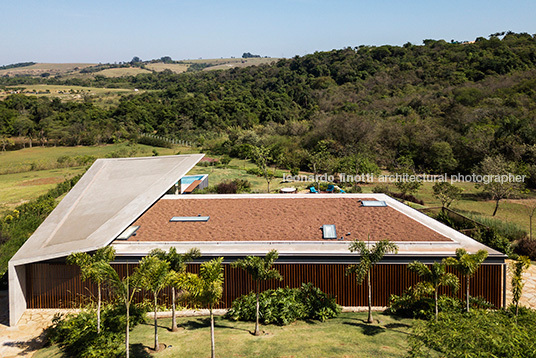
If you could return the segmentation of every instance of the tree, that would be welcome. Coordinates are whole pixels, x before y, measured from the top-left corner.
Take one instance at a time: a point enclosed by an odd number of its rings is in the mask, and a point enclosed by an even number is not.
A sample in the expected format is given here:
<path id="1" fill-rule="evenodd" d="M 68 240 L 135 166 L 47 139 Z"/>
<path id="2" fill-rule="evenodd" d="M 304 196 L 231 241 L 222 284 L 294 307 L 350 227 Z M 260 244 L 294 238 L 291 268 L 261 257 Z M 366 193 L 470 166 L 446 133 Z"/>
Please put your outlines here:
<path id="1" fill-rule="evenodd" d="M 446 272 L 446 264 L 444 263 L 434 262 L 430 267 L 420 262 L 415 261 L 415 262 L 409 264 L 408 269 L 417 273 L 424 281 L 417 284 L 418 288 L 424 291 L 432 290 L 434 291 L 435 311 L 435 319 L 438 320 L 438 294 L 440 286 L 447 286 L 457 290 L 459 286 L 459 280 L 454 274 Z"/>
<path id="2" fill-rule="evenodd" d="M 380 174 L 380 170 L 376 163 L 365 156 L 361 154 L 353 154 L 342 159 L 339 165 L 338 171 L 345 171 L 345 175 L 349 173 L 355 177 L 361 176 L 366 178 L 367 175 L 375 175 Z M 357 189 L 358 181 L 354 179 L 354 189 Z"/>
<path id="3" fill-rule="evenodd" d="M 529 210 L 529 239 L 532 240 L 532 231 L 533 233 L 532 226 L 532 221 L 533 217 L 536 212 L 536 204 L 533 204 L 532 206 L 528 208 Z"/>
<path id="4" fill-rule="evenodd" d="M 251 146 L 252 157 L 262 175 L 265 179 L 267 183 L 267 192 L 270 193 L 270 183 L 273 179 L 275 175 L 274 171 L 270 169 L 268 163 L 272 158 L 270 149 L 263 146 L 258 147 L 256 146 Z"/>
<path id="5" fill-rule="evenodd" d="M 211 357 L 215 358 L 214 320 L 213 311 L 214 305 L 220 301 L 223 293 L 223 284 L 224 280 L 222 262 L 224 258 L 220 257 L 204 263 L 200 266 L 200 272 L 198 276 L 199 280 L 197 284 L 192 286 L 199 286 L 198 292 L 196 295 L 197 300 L 204 306 L 209 308 L 210 313 L 211 333 Z"/>
<path id="6" fill-rule="evenodd" d="M 95 265 L 101 266 L 98 268 L 106 272 L 106 276 L 114 289 L 117 296 L 122 300 L 126 310 L 126 334 L 125 338 L 126 358 L 129 358 L 130 353 L 129 346 L 129 342 L 130 320 L 129 316 L 130 312 L 130 306 L 136 292 L 140 290 L 141 275 L 139 273 L 139 268 L 136 268 L 133 275 L 129 276 L 128 271 L 128 264 L 126 268 L 127 274 L 124 278 L 119 277 L 118 273 L 106 262 L 100 262 Z"/>
<path id="7" fill-rule="evenodd" d="M 101 316 L 100 318 L 102 297 L 101 291 L 103 283 L 107 281 L 108 277 L 108 270 L 99 264 L 102 263 L 109 263 L 115 259 L 115 252 L 114 248 L 110 246 L 105 247 L 100 249 L 98 249 L 92 256 L 85 252 L 79 252 L 70 254 L 66 260 L 68 264 L 80 266 L 81 276 L 82 280 L 84 281 L 88 279 L 97 285 L 98 293 L 97 318 L 97 331 L 100 335 L 101 327 Z"/>
<path id="8" fill-rule="evenodd" d="M 398 166 L 395 171 L 395 173 L 398 177 L 395 186 L 400 190 L 403 195 L 409 194 L 413 194 L 420 189 L 423 184 L 417 177 L 415 172 L 413 160 L 409 157 L 401 157 L 398 161 Z"/>
<path id="9" fill-rule="evenodd" d="M 492 216 L 495 216 L 498 209 L 500 200 L 507 199 L 513 194 L 521 189 L 523 183 L 519 183 L 509 180 L 504 181 L 502 177 L 511 175 L 515 173 L 515 164 L 508 162 L 501 156 L 496 156 L 494 157 L 488 157 L 484 158 L 477 169 L 477 173 L 489 179 L 476 184 L 475 187 L 483 189 L 484 193 L 488 195 L 496 204 Z"/>
<path id="10" fill-rule="evenodd" d="M 282 275 L 272 266 L 278 257 L 278 252 L 275 250 L 271 250 L 264 258 L 255 256 L 248 256 L 244 259 L 239 259 L 232 264 L 232 267 L 236 267 L 244 270 L 250 275 L 255 282 L 256 288 L 256 321 L 254 335 L 260 335 L 259 324 L 259 307 L 260 287 L 261 281 L 276 279 L 282 280 Z"/>
<path id="11" fill-rule="evenodd" d="M 159 351 L 158 334 L 157 327 L 158 329 L 157 320 L 157 298 L 161 290 L 170 285 L 174 273 L 169 270 L 169 262 L 161 260 L 155 256 L 146 256 L 141 261 L 138 268 L 138 273 L 140 276 L 139 282 L 144 289 L 153 292 L 154 316 L 154 331 L 155 335 L 154 344 L 154 352 Z"/>
<path id="12" fill-rule="evenodd" d="M 433 194 L 437 199 L 441 201 L 443 207 L 449 207 L 452 203 L 460 198 L 463 189 L 459 188 L 446 181 L 441 181 L 443 182 L 438 182 L 434 184 L 433 188 Z"/>
<path id="13" fill-rule="evenodd" d="M 488 253 L 484 250 L 480 250 L 474 254 L 469 254 L 464 248 L 456 249 L 456 258 L 452 257 L 447 258 L 443 261 L 448 265 L 450 265 L 456 268 L 461 274 L 465 276 L 466 282 L 466 311 L 469 312 L 470 310 L 469 302 L 470 296 L 470 279 L 478 270 L 481 265 L 487 257 Z"/>
<path id="14" fill-rule="evenodd" d="M 531 265 L 530 259 L 526 256 L 519 256 L 517 260 L 511 262 L 510 267 L 512 274 L 512 281 L 511 279 L 512 289 L 513 303 L 516 309 L 516 316 L 518 315 L 519 309 L 519 302 L 521 298 L 524 285 L 523 278 L 523 274 Z"/>
<path id="15" fill-rule="evenodd" d="M 369 244 L 362 241 L 355 240 L 350 244 L 349 249 L 352 252 L 357 252 L 360 256 L 360 263 L 347 267 L 346 271 L 346 275 L 355 273 L 358 284 L 362 283 L 365 277 L 367 277 L 368 293 L 368 316 L 367 323 L 373 323 L 372 310 L 372 285 L 370 272 L 372 268 L 377 262 L 381 261 L 385 254 L 390 253 L 397 253 L 399 249 L 397 245 L 387 240 L 382 240 L 371 246 Z"/>
<path id="16" fill-rule="evenodd" d="M 179 254 L 174 247 L 171 247 L 168 253 L 159 249 L 152 250 L 150 254 L 168 262 L 172 271 L 179 275 L 185 275 L 187 264 L 195 259 L 201 257 L 201 252 L 196 247 L 183 254 Z M 176 289 L 181 289 L 181 284 L 172 284 L 172 322 L 171 331 L 177 331 L 176 316 Z M 177 283 L 183 282 L 179 277 L 173 281 Z"/>
<path id="17" fill-rule="evenodd" d="M 430 150 L 426 158 L 428 166 L 437 173 L 444 173 L 453 171 L 457 167 L 458 163 L 454 156 L 453 151 L 451 145 L 447 142 L 436 142 L 431 145 Z"/>

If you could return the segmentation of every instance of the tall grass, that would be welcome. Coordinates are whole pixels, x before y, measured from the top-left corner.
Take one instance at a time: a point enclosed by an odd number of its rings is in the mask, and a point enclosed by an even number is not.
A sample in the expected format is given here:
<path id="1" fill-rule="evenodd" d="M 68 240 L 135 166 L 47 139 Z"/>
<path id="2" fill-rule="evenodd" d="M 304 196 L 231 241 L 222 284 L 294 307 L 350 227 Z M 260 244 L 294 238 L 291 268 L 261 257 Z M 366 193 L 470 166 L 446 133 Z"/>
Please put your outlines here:
<path id="1" fill-rule="evenodd" d="M 499 219 L 491 218 L 482 216 L 474 213 L 468 212 L 463 212 L 463 216 L 464 215 L 482 224 L 495 230 L 497 234 L 505 237 L 512 241 L 520 240 L 529 234 L 524 230 L 517 224 L 512 222 L 505 222 Z"/>

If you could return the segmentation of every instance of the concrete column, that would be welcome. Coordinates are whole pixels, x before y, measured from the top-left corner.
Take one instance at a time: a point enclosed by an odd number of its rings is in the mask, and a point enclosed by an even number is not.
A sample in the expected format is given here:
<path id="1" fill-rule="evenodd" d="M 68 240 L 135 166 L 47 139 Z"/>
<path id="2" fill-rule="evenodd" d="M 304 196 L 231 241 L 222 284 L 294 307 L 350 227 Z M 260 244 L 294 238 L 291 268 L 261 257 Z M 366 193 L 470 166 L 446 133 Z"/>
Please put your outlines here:
<path id="1" fill-rule="evenodd" d="M 13 263 L 9 262 L 8 272 L 9 294 L 9 322 L 10 326 L 15 326 L 18 322 L 27 307 L 26 296 L 26 266 L 24 265 L 15 266 Z"/>

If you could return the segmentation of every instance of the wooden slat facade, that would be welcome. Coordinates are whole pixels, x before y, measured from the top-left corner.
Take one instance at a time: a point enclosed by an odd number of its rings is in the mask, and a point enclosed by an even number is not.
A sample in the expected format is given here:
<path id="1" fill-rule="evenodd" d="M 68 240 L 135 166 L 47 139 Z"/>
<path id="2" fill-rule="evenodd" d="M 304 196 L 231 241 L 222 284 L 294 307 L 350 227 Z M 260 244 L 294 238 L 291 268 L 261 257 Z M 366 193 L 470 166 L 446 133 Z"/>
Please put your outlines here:
<path id="1" fill-rule="evenodd" d="M 27 266 L 27 308 L 75 308 L 83 306 L 90 296 L 96 297 L 96 286 L 88 282 L 81 282 L 79 267 L 64 264 L 48 263 L 36 263 Z M 354 276 L 345 276 L 346 264 L 275 264 L 283 277 L 282 281 L 271 281 L 262 283 L 262 290 L 279 287 L 298 287 L 305 283 L 310 282 L 323 291 L 337 297 L 337 302 L 344 306 L 364 306 L 368 305 L 366 284 L 358 285 Z M 419 281 L 418 276 L 407 269 L 407 264 L 378 264 L 372 269 L 373 306 L 387 306 L 391 294 L 401 295 L 405 289 Z M 502 292 L 503 266 L 499 264 L 483 265 L 472 279 L 470 288 L 472 296 L 481 296 L 497 307 L 502 307 Z M 253 290 L 254 284 L 245 272 L 224 264 L 224 292 L 219 308 L 229 307 L 234 299 Z M 121 276 L 126 275 L 127 264 L 114 264 L 113 266 Z M 160 301 L 164 304 L 169 302 L 170 289 L 161 293 Z M 460 289 L 456 295 L 462 299 L 465 292 L 465 280 L 460 280 Z M 188 270 L 195 273 L 199 272 L 199 264 L 190 264 Z M 132 272 L 136 265 L 128 265 L 128 271 Z M 146 294 L 142 292 L 137 297 L 138 302 Z M 444 289 L 443 293 L 454 294 Z M 450 272 L 456 273 L 453 269 L 449 268 Z"/>

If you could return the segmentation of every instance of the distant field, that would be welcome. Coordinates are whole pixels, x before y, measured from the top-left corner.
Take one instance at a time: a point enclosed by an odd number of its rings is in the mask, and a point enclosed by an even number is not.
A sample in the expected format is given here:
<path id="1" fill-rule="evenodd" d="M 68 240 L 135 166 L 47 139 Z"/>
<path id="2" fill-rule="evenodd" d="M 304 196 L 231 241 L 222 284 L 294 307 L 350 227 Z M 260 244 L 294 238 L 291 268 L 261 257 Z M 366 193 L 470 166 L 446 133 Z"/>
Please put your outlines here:
<path id="1" fill-rule="evenodd" d="M 270 63 L 278 60 L 278 58 L 250 58 L 246 59 L 238 58 L 221 58 L 219 59 L 206 59 L 184 60 L 180 63 L 171 64 L 157 63 L 150 63 L 146 64 L 147 70 L 136 67 L 118 68 L 109 68 L 98 72 L 86 73 L 80 73 L 81 69 L 94 66 L 98 64 L 80 63 L 39 63 L 31 66 L 0 70 L 0 76 L 14 76 L 21 75 L 37 77 L 42 77 L 43 74 L 48 74 L 52 77 L 57 76 L 62 76 L 65 78 L 92 78 L 97 75 L 112 77 L 133 76 L 154 71 L 160 72 L 168 69 L 176 73 L 184 73 L 192 63 L 205 63 L 213 65 L 205 70 L 216 70 L 227 69 L 235 67 L 244 67 L 262 64 Z"/>
<path id="2" fill-rule="evenodd" d="M 150 71 L 136 67 L 133 67 L 129 68 L 112 68 L 93 73 L 93 75 L 102 75 L 108 77 L 114 77 L 131 76 L 135 76 L 139 74 L 147 74 L 152 72 Z"/>
<path id="3" fill-rule="evenodd" d="M 74 157 L 88 155 L 98 158 L 113 154 L 121 156 L 152 156 L 154 148 L 161 155 L 169 155 L 176 154 L 179 150 L 183 153 L 189 153 L 193 149 L 185 147 L 177 147 L 173 149 L 159 148 L 143 145 L 131 146 L 125 143 L 112 145 L 83 147 L 36 147 L 13 151 L 0 153 L 0 212 L 6 209 L 13 208 L 17 205 L 41 195 L 61 181 L 81 173 L 85 170 L 85 166 L 66 168 L 62 168 L 57 159 L 62 156 Z"/>
<path id="4" fill-rule="evenodd" d="M 246 67 L 264 64 L 268 64 L 276 61 L 279 59 L 269 58 L 249 58 L 247 59 L 223 59 L 221 63 L 216 60 L 216 61 L 212 63 L 217 63 L 219 64 L 209 67 L 205 68 L 204 71 L 219 70 L 223 70 L 238 67 L 243 68 L 241 67 Z"/>
<path id="5" fill-rule="evenodd" d="M 31 76 L 40 76 L 45 73 L 49 73 L 51 76 L 60 75 L 65 75 L 70 73 L 77 72 L 82 69 L 88 67 L 94 66 L 96 64 L 80 63 L 39 63 L 31 66 L 0 70 L 0 76 L 30 75 Z"/>
<path id="6" fill-rule="evenodd" d="M 146 67 L 152 70 L 159 72 L 163 71 L 168 69 L 175 73 L 181 73 L 186 72 L 189 66 L 188 64 L 176 64 L 156 63 L 150 63 L 152 64 L 147 64 Z"/>
<path id="7" fill-rule="evenodd" d="M 2 99 L 11 93 L 11 89 L 18 89 L 23 88 L 25 89 L 21 92 L 27 95 L 57 97 L 68 100 L 82 100 L 84 95 L 99 96 L 110 96 L 128 93 L 134 93 L 134 89 L 115 89 L 77 86 L 47 85 L 43 84 L 39 84 L 37 85 L 25 85 L 11 86 L 6 88 L 6 91 L 0 91 L 0 99 Z"/>

